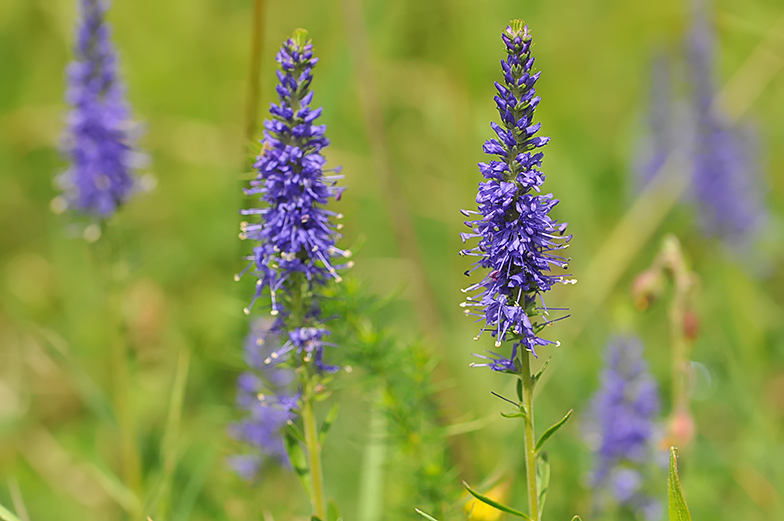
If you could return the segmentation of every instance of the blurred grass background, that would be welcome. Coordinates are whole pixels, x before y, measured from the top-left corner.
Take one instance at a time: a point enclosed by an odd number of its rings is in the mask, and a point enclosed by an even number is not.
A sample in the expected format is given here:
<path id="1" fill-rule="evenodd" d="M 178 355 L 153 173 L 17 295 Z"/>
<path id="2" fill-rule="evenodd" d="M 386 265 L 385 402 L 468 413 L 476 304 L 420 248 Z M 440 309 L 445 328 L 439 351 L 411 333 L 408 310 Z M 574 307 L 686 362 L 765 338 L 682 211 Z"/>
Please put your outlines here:
<path id="1" fill-rule="evenodd" d="M 296 27 L 308 28 L 320 59 L 313 86 L 332 145 L 325 153 L 331 165 L 343 164 L 348 190 L 340 203 L 347 244 L 361 243 L 354 274 L 382 296 L 410 282 L 383 319 L 407 339 L 426 334 L 449 390 L 443 401 L 453 424 L 477 420 L 483 428 L 458 436 L 464 457 L 455 464 L 460 477 L 476 483 L 500 468 L 521 469 L 522 426 L 496 418 L 502 406 L 488 391 L 512 392 L 510 378 L 468 367 L 472 354 L 486 347 L 471 341 L 477 329 L 458 309 L 468 260 L 458 256 L 463 219 L 457 210 L 472 207 L 490 121 L 497 119 L 492 98 L 503 50 L 499 34 L 510 18 L 525 18 L 533 31 L 542 101 L 537 114 L 551 140 L 545 151 L 546 188 L 561 200 L 555 216 L 570 223 L 572 272 L 581 282 L 553 291 L 549 306 L 569 305 L 574 318 L 555 325 L 549 337 L 562 339 L 548 382 L 538 395 L 537 422 L 539 432 L 574 407 L 577 417 L 549 443 L 552 479 L 546 512 L 547 519 L 589 518 L 591 455 L 580 437 L 580 422 L 597 384 L 605 341 L 614 331 L 639 331 L 668 409 L 669 355 L 665 304 L 659 303 L 643 315 L 633 310 L 628 290 L 632 277 L 649 264 L 666 232 L 677 233 L 702 280 L 699 310 L 702 331 L 692 358 L 709 368 L 713 380 L 703 399 L 693 402 L 697 440 L 681 457 L 683 485 L 694 519 L 784 520 L 784 234 L 780 217 L 784 203 L 784 76 L 776 70 L 784 60 L 784 31 L 769 38 L 759 91 L 745 116 L 760 126 L 765 199 L 771 215 L 762 239 L 752 251 L 736 251 L 699 235 L 689 204 L 676 206 L 624 261 L 592 266 L 598 252 L 613 260 L 625 244 L 606 240 L 633 203 L 632 154 L 644 136 L 651 61 L 658 51 L 681 57 L 690 10 L 686 2 L 425 0 L 345 2 L 266 1 L 260 113 L 273 98 L 275 49 Z M 244 249 L 237 236 L 247 145 L 243 136 L 251 15 L 251 0 L 115 0 L 109 14 L 134 115 L 147 126 L 141 145 L 149 152 L 158 188 L 133 199 L 106 230 L 125 251 L 113 274 L 125 283 L 123 310 L 133 357 L 133 407 L 147 480 L 157 466 L 177 361 L 183 350 L 191 354 L 172 498 L 174 520 L 258 520 L 268 510 L 277 520 L 307 513 L 306 499 L 293 475 L 272 469 L 259 486 L 245 484 L 222 461 L 237 448 L 224 429 L 237 415 L 233 407 L 250 284 L 232 282 Z M 0 4 L 0 502 L 9 506 L 18 487 L 32 521 L 56 519 L 119 520 L 123 493 L 107 476 L 120 474 L 115 431 L 101 397 L 112 394 L 100 275 L 74 216 L 55 216 L 48 207 L 56 192 L 51 179 L 67 166 L 56 150 L 64 119 L 64 69 L 72 54 L 74 0 L 6 0 Z M 358 479 L 368 420 L 367 399 L 346 388 L 344 407 L 324 449 L 328 494 L 338 500 L 347 519 L 356 519 Z M 720 49 L 717 71 L 723 84 L 748 60 L 784 13 L 778 0 L 720 0 L 713 9 Z M 417 267 L 393 233 L 403 211 L 410 217 L 435 308 L 429 319 Z M 363 103 L 370 87 L 382 125 L 369 128 Z M 386 211 L 391 191 L 378 172 L 384 168 L 397 187 L 395 219 Z M 524 507 L 524 481 L 518 472 L 507 502 Z M 583 287 L 608 289 L 597 302 Z M 394 496 L 395 479 L 386 480 Z"/>

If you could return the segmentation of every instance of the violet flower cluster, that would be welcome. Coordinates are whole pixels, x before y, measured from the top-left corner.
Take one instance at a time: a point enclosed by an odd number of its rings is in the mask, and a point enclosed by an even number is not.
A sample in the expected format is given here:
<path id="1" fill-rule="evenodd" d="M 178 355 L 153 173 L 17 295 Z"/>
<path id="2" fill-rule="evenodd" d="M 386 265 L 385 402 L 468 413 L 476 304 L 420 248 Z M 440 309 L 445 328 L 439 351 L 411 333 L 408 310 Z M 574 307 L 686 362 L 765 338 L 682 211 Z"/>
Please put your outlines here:
<path id="1" fill-rule="evenodd" d="M 601 387 L 592 401 L 592 422 L 588 427 L 588 437 L 597 444 L 596 459 L 592 480 L 599 494 L 599 503 L 604 504 L 611 498 L 620 505 L 625 505 L 642 512 L 647 519 L 656 520 L 662 506 L 642 492 L 644 482 L 643 469 L 654 461 L 655 419 L 660 407 L 657 383 L 650 375 L 643 354 L 643 347 L 639 339 L 632 337 L 620 337 L 610 341 L 606 354 L 606 369 L 602 372 Z"/>
<path id="2" fill-rule="evenodd" d="M 299 286 L 303 275 L 309 289 L 331 277 L 339 281 L 338 269 L 350 267 L 351 263 L 337 265 L 333 259 L 350 257 L 352 252 L 335 247 L 341 226 L 330 221 L 343 216 L 324 207 L 331 198 L 339 199 L 344 188 L 334 186 L 341 177 L 338 170 L 324 170 L 326 161 L 321 152 L 330 143 L 324 134 L 327 126 L 315 124 L 323 109 L 310 107 L 313 95 L 309 89 L 312 79 L 312 70 L 318 61 L 313 55 L 311 42 L 296 37 L 285 41 L 276 57 L 279 66 L 277 92 L 280 104 L 272 104 L 270 109 L 271 119 L 266 120 L 261 152 L 254 166 L 258 173 L 244 193 L 265 203 L 264 207 L 241 210 L 242 215 L 259 216 L 260 223 L 243 222 L 240 236 L 257 242 L 246 271 L 251 268 L 258 279 L 253 300 L 245 311 L 249 314 L 256 300 L 265 289 L 269 290 L 273 315 L 291 312 L 277 296 L 281 290 L 291 293 L 291 288 Z M 316 316 L 319 310 L 313 309 L 306 314 Z"/>
<path id="3" fill-rule="evenodd" d="M 258 216 L 259 222 L 242 222 L 240 237 L 256 242 L 248 265 L 236 279 L 250 270 L 257 279 L 254 297 L 244 312 L 249 315 L 254 304 L 264 291 L 269 291 L 272 317 L 263 327 L 254 324 L 251 340 L 246 346 L 246 360 L 252 370 L 241 375 L 238 381 L 238 405 L 249 414 L 244 420 L 232 426 L 230 434 L 254 447 L 254 454 L 237 456 L 229 460 L 233 467 L 244 477 L 255 477 L 264 458 L 286 461 L 282 430 L 301 412 L 303 387 L 308 387 L 306 372 L 295 382 L 293 367 L 312 364 L 317 374 L 335 372 L 339 368 L 324 363 L 324 347 L 333 345 L 324 340 L 331 333 L 321 325 L 321 312 L 314 289 L 331 278 L 340 281 L 337 270 L 352 266 L 351 261 L 339 265 L 335 260 L 349 257 L 351 252 L 336 247 L 340 226 L 331 220 L 342 217 L 325 207 L 331 198 L 339 199 L 344 188 L 336 186 L 340 170 L 324 170 L 326 161 L 321 152 L 330 143 L 325 136 L 325 125 L 315 124 L 323 109 L 310 107 L 313 95 L 310 89 L 313 68 L 319 60 L 313 56 L 312 45 L 303 31 L 296 31 L 294 37 L 285 41 L 276 57 L 279 66 L 277 92 L 280 102 L 270 107 L 271 119 L 266 120 L 261 150 L 254 166 L 258 174 L 244 194 L 260 199 L 264 206 L 241 210 L 242 215 Z"/>
<path id="4" fill-rule="evenodd" d="M 561 275 L 550 274 L 551 267 L 566 268 L 568 259 L 553 253 L 565 247 L 570 237 L 563 235 L 567 225 L 557 223 L 548 213 L 558 202 L 551 194 L 539 195 L 546 176 L 540 170 L 543 153 L 536 150 L 548 142 L 550 138 L 537 136 L 542 123 L 534 123 L 534 112 L 540 101 L 534 87 L 541 73 L 533 71 L 534 59 L 531 54 L 531 36 L 527 26 L 518 21 L 509 26 L 502 35 L 508 57 L 501 62 L 505 83 L 495 83 L 497 94 L 495 98 L 502 124 L 490 123 L 498 138 L 485 141 L 483 150 L 495 159 L 478 165 L 485 180 L 480 183 L 477 197 L 478 211 L 463 211 L 465 216 L 477 215 L 474 220 L 465 222 L 473 232 L 461 234 L 463 240 L 478 238 L 478 245 L 459 253 L 479 257 L 472 270 L 485 267 L 489 271 L 482 280 L 466 288 L 463 292 L 479 292 L 461 304 L 469 315 L 477 316 L 485 324 L 480 332 L 489 331 L 498 347 L 507 339 L 515 340 L 510 358 L 494 354 L 479 366 L 488 366 L 497 371 L 519 372 L 514 363 L 519 345 L 535 354 L 535 347 L 553 343 L 538 336 L 541 329 L 550 322 L 544 317 L 540 323 L 531 317 L 548 313 L 541 295 L 558 282 L 574 282 Z M 541 301 L 541 308 L 536 302 L 537 295 Z"/>
<path id="5" fill-rule="evenodd" d="M 125 89 L 117 74 L 117 56 L 110 40 L 110 30 L 105 20 L 107 4 L 104 0 L 82 0 L 77 33 L 76 58 L 67 69 L 68 83 L 66 100 L 72 107 L 67 119 L 65 150 L 71 162 L 70 168 L 59 178 L 67 204 L 83 212 L 102 218 L 108 218 L 135 191 L 135 182 L 132 174 L 135 154 L 131 137 L 133 126 L 124 94 Z"/>
<path id="6" fill-rule="evenodd" d="M 266 361 L 280 346 L 277 333 L 270 331 L 272 320 L 258 318 L 251 323 L 251 329 L 244 346 L 245 360 L 251 370 L 242 373 L 238 379 L 237 386 L 238 390 L 237 401 L 238 406 L 249 414 L 245 418 L 229 427 L 229 432 L 235 439 L 245 442 L 253 448 L 253 452 L 229 458 L 229 464 L 243 477 L 250 480 L 256 477 L 266 460 L 271 460 L 279 464 L 287 464 L 288 460 L 283 442 L 283 431 L 288 421 L 294 418 L 298 400 L 294 373 L 291 369 L 279 367 Z"/>
<path id="7" fill-rule="evenodd" d="M 706 234 L 719 237 L 734 245 L 740 240 L 749 239 L 759 228 L 764 218 L 764 210 L 760 200 L 758 182 L 758 166 L 752 138 L 730 122 L 714 105 L 716 93 L 713 64 L 715 43 L 702 2 L 696 2 L 695 17 L 688 40 L 691 76 L 693 83 L 693 106 L 696 131 L 693 158 L 693 189 L 700 208 L 700 224 Z"/>

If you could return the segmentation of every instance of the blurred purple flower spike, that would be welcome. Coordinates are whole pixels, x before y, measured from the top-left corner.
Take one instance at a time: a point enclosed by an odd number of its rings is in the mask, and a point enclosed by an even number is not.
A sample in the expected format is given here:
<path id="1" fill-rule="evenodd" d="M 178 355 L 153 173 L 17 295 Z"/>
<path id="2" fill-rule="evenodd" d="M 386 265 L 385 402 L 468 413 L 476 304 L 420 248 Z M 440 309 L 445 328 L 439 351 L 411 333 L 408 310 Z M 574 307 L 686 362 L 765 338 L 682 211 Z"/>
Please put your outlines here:
<path id="1" fill-rule="evenodd" d="M 108 218 L 134 193 L 137 184 L 131 171 L 138 165 L 141 154 L 135 151 L 133 141 L 134 125 L 130 119 L 130 111 L 125 98 L 125 89 L 117 73 L 117 56 L 110 40 L 110 30 L 105 20 L 108 3 L 103 0 L 82 0 L 77 29 L 76 58 L 68 67 L 66 99 L 72 108 L 68 115 L 64 147 L 71 164 L 69 168 L 58 180 L 64 191 L 63 195 L 66 205 L 99 218 Z"/>

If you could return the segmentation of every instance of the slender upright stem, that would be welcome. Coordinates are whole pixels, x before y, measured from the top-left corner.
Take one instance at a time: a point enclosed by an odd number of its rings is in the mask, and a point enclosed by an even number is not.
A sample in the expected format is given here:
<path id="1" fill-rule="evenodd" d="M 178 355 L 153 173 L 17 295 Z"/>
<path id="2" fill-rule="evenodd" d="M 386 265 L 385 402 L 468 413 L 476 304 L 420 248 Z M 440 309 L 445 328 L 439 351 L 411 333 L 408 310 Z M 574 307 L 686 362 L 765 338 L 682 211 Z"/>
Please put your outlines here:
<path id="1" fill-rule="evenodd" d="M 385 413 L 381 406 L 382 388 L 379 386 L 371 403 L 369 426 L 369 439 L 364 451 L 358 509 L 359 513 L 358 519 L 365 521 L 377 521 L 382 518 L 384 507 L 384 465 L 386 457 L 386 445 L 384 440 L 387 433 L 387 422 Z"/>
<path id="2" fill-rule="evenodd" d="M 523 393 L 523 401 L 526 412 L 524 419 L 525 429 L 525 457 L 527 482 L 530 516 L 533 521 L 539 521 L 539 509 L 538 496 L 536 482 L 536 461 L 533 402 L 533 384 L 530 366 L 530 353 L 526 350 L 522 350 L 522 373 L 520 377 L 522 381 Z"/>
<path id="3" fill-rule="evenodd" d="M 254 0 L 253 13 L 253 22 L 251 40 L 251 51 L 246 111 L 246 129 L 245 127 L 246 146 L 253 142 L 257 122 L 258 102 L 260 95 L 260 68 L 263 43 L 264 25 L 264 0 Z"/>
<path id="4" fill-rule="evenodd" d="M 318 436 L 316 421 L 313 410 L 313 396 L 309 389 L 308 392 L 303 394 L 303 399 L 302 416 L 312 484 L 312 497 L 313 515 L 322 520 L 326 520 L 326 506 L 323 475 L 321 459 L 321 446 Z"/>
<path id="5" fill-rule="evenodd" d="M 111 368 L 113 388 L 113 403 L 117 416 L 119 432 L 120 455 L 123 479 L 126 486 L 140 498 L 142 494 L 141 458 L 136 441 L 136 429 L 131 400 L 131 377 L 128 362 L 128 349 L 124 331 L 121 308 L 121 293 L 113 271 L 114 260 L 110 234 L 106 233 L 100 243 L 96 245 L 99 268 L 101 274 L 105 300 L 104 309 L 107 327 L 107 338 L 111 355 Z M 133 519 L 139 518 L 142 512 L 129 510 L 128 515 Z"/>

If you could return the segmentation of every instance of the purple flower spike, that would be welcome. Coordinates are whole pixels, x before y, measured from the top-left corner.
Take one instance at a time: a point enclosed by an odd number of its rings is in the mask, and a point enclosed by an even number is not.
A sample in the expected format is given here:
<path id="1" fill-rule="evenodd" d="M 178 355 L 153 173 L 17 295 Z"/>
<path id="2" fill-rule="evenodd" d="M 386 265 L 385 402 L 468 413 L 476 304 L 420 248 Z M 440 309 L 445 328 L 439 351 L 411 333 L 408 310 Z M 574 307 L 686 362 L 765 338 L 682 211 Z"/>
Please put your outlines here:
<path id="1" fill-rule="evenodd" d="M 261 152 L 256 161 L 257 176 L 245 191 L 246 195 L 258 198 L 265 206 L 241 211 L 243 215 L 259 215 L 259 223 L 242 222 L 240 238 L 257 241 L 245 272 L 251 268 L 258 279 L 253 300 L 245 311 L 249 314 L 254 303 L 265 289 L 269 290 L 273 316 L 288 311 L 280 295 L 292 291 L 286 283 L 301 274 L 310 288 L 331 278 L 340 281 L 337 270 L 352 266 L 352 262 L 338 264 L 336 260 L 350 257 L 352 252 L 335 247 L 341 225 L 332 222 L 342 216 L 325 208 L 331 198 L 339 198 L 344 188 L 334 186 L 340 178 L 339 169 L 324 170 L 326 161 L 321 152 L 330 143 L 324 135 L 326 126 L 314 124 L 322 112 L 321 108 L 311 109 L 313 94 L 309 89 L 312 79 L 312 70 L 318 60 L 313 55 L 312 46 L 304 31 L 298 30 L 292 39 L 285 40 L 276 58 L 279 65 L 277 92 L 280 103 L 270 105 L 271 119 L 266 120 Z"/>
<path id="2" fill-rule="evenodd" d="M 748 242 L 759 229 L 764 220 L 765 214 L 759 191 L 759 180 L 758 161 L 753 139 L 737 126 L 730 123 L 714 104 L 716 89 L 714 79 L 715 40 L 710 27 L 703 1 L 695 4 L 695 18 L 688 40 L 693 88 L 693 102 L 696 134 L 694 143 L 693 188 L 700 210 L 699 220 L 704 234 L 719 237 L 736 249 L 738 242 Z"/>
<path id="3" fill-rule="evenodd" d="M 108 4 L 102 0 L 82 0 L 75 48 L 76 60 L 69 65 L 66 98 L 72 109 L 68 116 L 65 140 L 65 151 L 71 162 L 70 168 L 59 178 L 67 205 L 100 218 L 108 218 L 135 191 L 136 185 L 132 172 L 137 155 L 131 138 L 134 128 L 124 94 L 126 90 L 117 75 L 117 57 L 110 40 L 110 30 L 104 19 Z"/>
<path id="4" fill-rule="evenodd" d="M 637 338 L 615 338 L 607 347 L 607 366 L 602 375 L 601 388 L 592 401 L 592 421 L 588 427 L 587 438 L 596 444 L 596 461 L 593 473 L 593 485 L 600 491 L 599 502 L 602 506 L 612 498 L 616 502 L 644 512 L 655 512 L 656 502 L 642 493 L 644 481 L 642 471 L 648 464 L 654 461 L 655 418 L 659 411 L 658 387 L 649 373 L 643 356 L 643 346 Z"/>
<path id="5" fill-rule="evenodd" d="M 533 71 L 534 59 L 531 55 L 531 35 L 522 21 L 512 22 L 502 35 L 508 58 L 501 63 L 505 83 L 495 83 L 497 93 L 495 100 L 502 124 L 491 123 L 498 138 L 487 140 L 482 149 L 495 158 L 478 166 L 485 182 L 480 183 L 477 197 L 478 211 L 463 211 L 464 215 L 477 217 L 466 222 L 473 232 L 462 234 L 463 241 L 473 238 L 480 239 L 476 247 L 460 251 L 461 255 L 477 256 L 478 260 L 467 274 L 480 267 L 490 270 L 483 279 L 462 291 L 469 293 L 478 292 L 461 304 L 467 314 L 476 316 L 485 323 L 479 335 L 488 330 L 496 340 L 496 347 L 509 338 L 535 354 L 535 347 L 555 343 L 538 336 L 539 331 L 552 322 L 544 318 L 538 322 L 535 317 L 549 314 L 540 295 L 559 282 L 573 283 L 561 275 L 549 274 L 553 267 L 566 268 L 568 259 L 553 253 L 566 247 L 570 236 L 564 236 L 566 224 L 559 224 L 547 214 L 558 202 L 551 194 L 539 195 L 546 176 L 540 170 L 543 153 L 537 150 L 548 142 L 550 138 L 537 136 L 541 123 L 534 123 L 534 111 L 540 100 L 535 94 L 534 86 L 541 73 Z M 516 372 L 513 355 L 508 359 L 499 356 L 488 363 L 475 365 L 488 366 L 497 371 Z M 541 301 L 542 307 L 537 306 L 537 295 Z"/>

